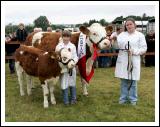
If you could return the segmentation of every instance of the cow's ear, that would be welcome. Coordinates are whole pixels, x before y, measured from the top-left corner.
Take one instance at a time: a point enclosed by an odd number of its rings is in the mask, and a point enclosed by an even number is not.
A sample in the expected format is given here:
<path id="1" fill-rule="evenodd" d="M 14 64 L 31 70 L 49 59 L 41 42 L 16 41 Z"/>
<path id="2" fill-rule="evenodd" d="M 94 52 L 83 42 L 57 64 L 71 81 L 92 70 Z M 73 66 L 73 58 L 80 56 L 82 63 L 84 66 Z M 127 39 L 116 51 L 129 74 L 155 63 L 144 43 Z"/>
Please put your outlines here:
<path id="1" fill-rule="evenodd" d="M 55 54 L 56 52 L 56 57 L 59 61 L 60 59 L 60 52 L 56 51 Z"/>
<path id="2" fill-rule="evenodd" d="M 90 33 L 89 29 L 85 26 L 80 26 L 79 29 L 82 33 L 88 36 Z"/>

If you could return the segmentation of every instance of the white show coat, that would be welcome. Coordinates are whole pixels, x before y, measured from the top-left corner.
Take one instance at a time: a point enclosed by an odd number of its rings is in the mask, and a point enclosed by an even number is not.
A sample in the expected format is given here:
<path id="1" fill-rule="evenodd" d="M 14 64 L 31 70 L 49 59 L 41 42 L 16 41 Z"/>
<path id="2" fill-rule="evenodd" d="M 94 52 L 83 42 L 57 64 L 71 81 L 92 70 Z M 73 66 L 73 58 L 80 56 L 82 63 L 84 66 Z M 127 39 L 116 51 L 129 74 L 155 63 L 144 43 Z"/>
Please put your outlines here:
<path id="1" fill-rule="evenodd" d="M 147 48 L 145 37 L 141 32 L 135 31 L 134 33 L 130 34 L 127 32 L 123 32 L 117 37 L 118 45 L 120 49 L 124 49 L 127 44 L 128 46 L 128 40 L 132 50 L 132 59 L 133 67 L 132 76 L 132 80 L 139 80 L 140 78 L 140 63 L 141 63 L 140 59 L 140 55 L 144 54 L 146 52 Z M 126 79 L 128 79 L 128 73 L 127 69 L 128 61 L 128 53 L 124 51 L 120 50 L 118 56 L 116 64 L 115 75 L 115 77 Z M 129 79 L 131 79 L 131 74 L 129 74 Z"/>
<path id="2" fill-rule="evenodd" d="M 61 88 L 64 89 L 68 88 L 70 86 L 75 86 L 76 84 L 76 71 L 75 66 L 72 70 L 72 76 L 69 75 L 68 71 L 63 73 L 62 75 L 61 73 L 60 80 Z M 56 50 L 63 48 L 70 48 L 71 49 L 72 57 L 72 58 L 75 62 L 76 64 L 78 61 L 78 59 L 75 45 L 70 42 L 67 44 L 62 43 L 64 42 L 58 42 L 60 43 L 56 46 Z"/>

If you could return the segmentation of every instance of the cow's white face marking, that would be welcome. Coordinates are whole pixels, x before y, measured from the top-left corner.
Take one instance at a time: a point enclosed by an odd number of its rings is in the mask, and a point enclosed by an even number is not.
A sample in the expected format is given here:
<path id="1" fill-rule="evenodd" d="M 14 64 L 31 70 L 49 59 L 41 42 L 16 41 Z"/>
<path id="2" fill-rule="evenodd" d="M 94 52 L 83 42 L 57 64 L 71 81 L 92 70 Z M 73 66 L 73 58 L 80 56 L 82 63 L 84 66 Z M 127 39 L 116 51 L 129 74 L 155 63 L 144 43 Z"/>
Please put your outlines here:
<path id="1" fill-rule="evenodd" d="M 37 56 L 36 61 L 38 61 L 38 57 Z"/>
<path id="2" fill-rule="evenodd" d="M 101 49 L 105 49 L 109 47 L 110 46 L 110 42 L 106 37 L 106 31 L 104 27 L 103 27 L 98 23 L 93 23 L 89 28 L 90 33 L 89 36 L 93 41 L 96 45 L 101 39 L 105 37 L 107 39 L 103 39 L 98 45 L 99 48 Z M 86 40 L 90 42 L 89 39 L 89 38 Z"/>
<path id="3" fill-rule="evenodd" d="M 20 54 L 23 55 L 24 51 L 20 51 Z"/>
<path id="4" fill-rule="evenodd" d="M 68 60 L 72 58 L 72 54 L 71 51 L 70 51 L 66 48 L 65 48 L 61 50 L 61 55 L 60 53 L 62 60 L 63 63 L 67 63 Z"/>

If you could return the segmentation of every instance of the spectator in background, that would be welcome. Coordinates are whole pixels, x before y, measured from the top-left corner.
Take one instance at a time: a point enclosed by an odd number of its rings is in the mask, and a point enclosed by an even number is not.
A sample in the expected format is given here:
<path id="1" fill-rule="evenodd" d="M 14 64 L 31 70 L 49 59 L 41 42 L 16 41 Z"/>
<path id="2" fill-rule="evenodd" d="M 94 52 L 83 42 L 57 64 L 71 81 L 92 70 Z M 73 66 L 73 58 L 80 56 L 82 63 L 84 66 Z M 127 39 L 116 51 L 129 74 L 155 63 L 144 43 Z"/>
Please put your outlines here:
<path id="1" fill-rule="evenodd" d="M 39 27 L 38 30 L 38 32 L 42 32 L 43 31 L 41 27 Z"/>
<path id="2" fill-rule="evenodd" d="M 12 41 L 17 41 L 17 38 L 16 33 L 15 31 L 12 35 L 11 40 Z"/>
<path id="3" fill-rule="evenodd" d="M 110 36 L 111 36 L 113 31 L 113 27 L 110 25 L 109 25 L 105 28 L 107 33 L 107 37 L 110 41 Z"/>
<path id="4" fill-rule="evenodd" d="M 15 31 L 15 33 L 7 35 L 5 35 L 5 51 L 8 57 L 9 56 L 13 56 L 13 55 L 15 51 L 19 46 L 20 45 L 12 45 L 7 43 L 10 43 L 12 41 L 16 41 L 17 40 L 15 35 L 16 33 Z M 14 74 L 15 72 L 15 63 L 14 59 L 9 59 L 9 64 L 10 74 Z"/>
<path id="5" fill-rule="evenodd" d="M 105 56 L 100 56 L 99 59 L 99 67 L 103 67 L 101 68 L 106 67 L 112 66 L 111 65 L 111 57 Z M 110 39 L 111 33 L 112 35 L 113 27 L 110 25 L 109 25 L 105 28 L 107 33 L 107 38 L 111 41 Z M 109 53 L 112 51 L 109 49 L 105 50 L 101 50 L 100 53 Z"/>
<path id="6" fill-rule="evenodd" d="M 112 33 L 110 37 L 110 38 L 112 45 L 112 52 L 114 53 L 118 53 L 119 49 L 118 51 L 119 48 L 118 47 L 117 38 L 119 34 L 123 31 L 123 28 L 121 27 L 117 27 L 115 32 Z M 116 64 L 117 56 L 113 56 L 112 59 L 112 66 L 115 66 Z"/>
<path id="7" fill-rule="evenodd" d="M 111 61 L 110 57 L 106 56 L 99 56 L 98 60 L 98 64 L 100 68 L 110 67 L 109 66 L 111 65 Z M 100 53 L 103 53 L 101 54 L 106 53 L 110 53 L 110 50 L 100 50 Z"/>
<path id="8" fill-rule="evenodd" d="M 47 27 L 47 32 L 52 32 L 52 27 Z"/>
<path id="9" fill-rule="evenodd" d="M 155 52 L 155 34 L 153 30 L 152 30 L 146 35 L 146 40 L 147 46 L 148 48 L 147 47 L 147 52 Z M 145 65 L 146 67 L 155 66 L 155 56 L 153 55 L 146 55 L 145 58 Z"/>
<path id="10" fill-rule="evenodd" d="M 5 35 L 5 43 L 9 43 L 11 40 L 10 36 L 9 35 Z"/>
<path id="11" fill-rule="evenodd" d="M 62 35 L 62 30 L 60 29 L 56 29 L 56 31 L 55 32 L 60 34 L 61 35 Z M 59 42 L 62 42 L 63 41 L 62 37 L 60 37 L 59 40 Z"/>
<path id="12" fill-rule="evenodd" d="M 62 30 L 60 29 L 56 29 L 56 32 L 62 34 Z"/>
<path id="13" fill-rule="evenodd" d="M 112 33 L 110 37 L 111 43 L 112 41 L 112 46 L 116 49 L 118 49 L 117 38 L 120 33 L 123 32 L 123 28 L 121 27 L 117 27 L 115 32 Z"/>
<path id="14" fill-rule="evenodd" d="M 26 29 L 25 31 L 24 25 L 25 24 L 21 23 L 20 22 L 19 27 L 16 33 L 17 39 L 18 41 L 23 42 L 26 40 L 27 34 L 28 36 Z"/>
<path id="15" fill-rule="evenodd" d="M 39 28 L 35 27 L 33 31 L 34 32 L 36 33 L 39 32 Z"/>

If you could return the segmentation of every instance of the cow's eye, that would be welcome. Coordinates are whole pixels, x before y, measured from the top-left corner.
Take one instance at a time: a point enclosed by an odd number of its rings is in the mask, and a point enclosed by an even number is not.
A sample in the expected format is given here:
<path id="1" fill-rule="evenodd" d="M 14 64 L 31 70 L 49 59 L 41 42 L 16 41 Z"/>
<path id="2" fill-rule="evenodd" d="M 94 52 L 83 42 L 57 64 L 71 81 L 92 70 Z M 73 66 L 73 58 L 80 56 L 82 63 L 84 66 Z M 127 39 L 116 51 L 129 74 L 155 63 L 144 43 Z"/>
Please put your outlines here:
<path id="1" fill-rule="evenodd" d="M 93 33 L 93 35 L 97 36 L 97 33 Z"/>

